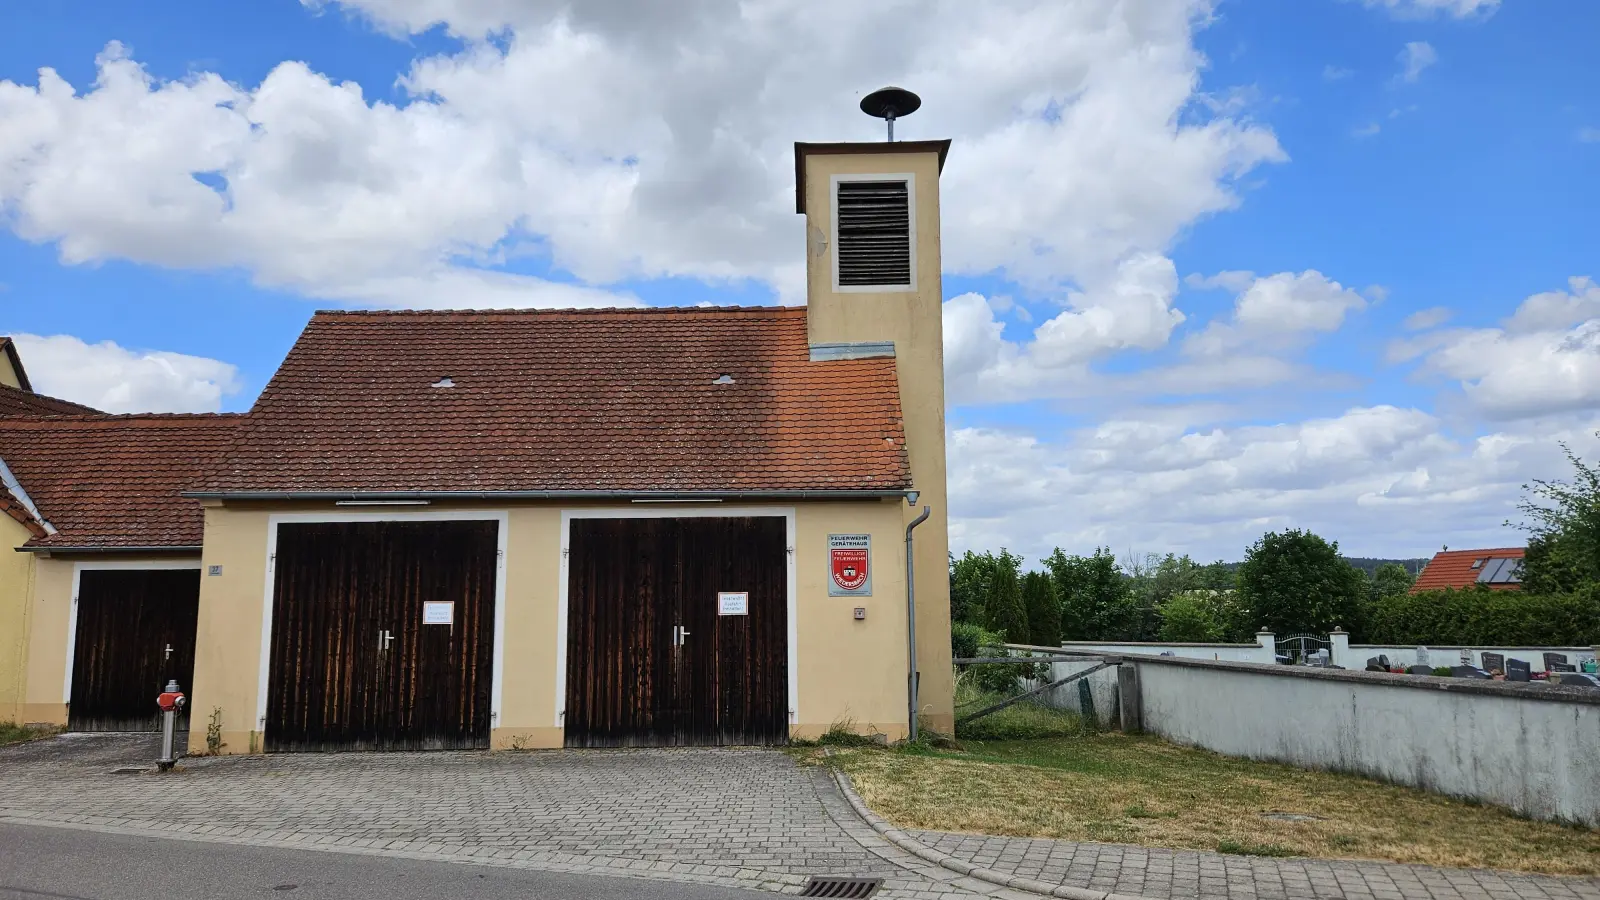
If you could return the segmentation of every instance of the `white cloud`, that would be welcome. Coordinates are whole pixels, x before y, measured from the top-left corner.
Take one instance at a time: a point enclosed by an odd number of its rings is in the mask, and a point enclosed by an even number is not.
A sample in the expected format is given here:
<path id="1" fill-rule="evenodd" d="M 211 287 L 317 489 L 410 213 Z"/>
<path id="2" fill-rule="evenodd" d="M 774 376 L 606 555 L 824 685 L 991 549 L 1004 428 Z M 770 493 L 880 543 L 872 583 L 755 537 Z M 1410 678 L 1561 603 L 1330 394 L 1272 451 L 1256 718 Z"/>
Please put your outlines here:
<path id="1" fill-rule="evenodd" d="M 1577 137 L 1580 142 L 1585 143 L 1600 143 L 1600 128 L 1592 127 L 1584 127 L 1579 130 Z"/>
<path id="2" fill-rule="evenodd" d="M 1008 340 L 997 314 L 1004 310 L 992 300 L 971 292 L 944 303 L 946 389 L 952 404 L 998 403 L 1047 398 L 1167 395 L 1188 396 L 1231 390 L 1257 389 L 1295 379 L 1305 386 L 1334 383 L 1286 357 L 1317 335 L 1338 330 L 1348 314 L 1368 305 L 1361 295 L 1313 270 L 1260 277 L 1248 272 L 1224 272 L 1211 276 L 1192 274 L 1184 280 L 1194 288 L 1226 288 L 1238 293 L 1232 315 L 1188 336 L 1181 345 L 1186 358 L 1113 377 L 1096 373 L 1091 364 L 1120 350 L 1156 350 L 1165 347 L 1186 316 L 1174 306 L 1179 284 L 1172 262 L 1164 257 L 1147 255 L 1127 259 L 1110 281 L 1067 295 L 1070 308 L 1037 326 L 1028 341 Z"/>
<path id="3" fill-rule="evenodd" d="M 1254 279 L 1237 297 L 1231 319 L 1214 323 L 1185 341 L 1185 349 L 1192 354 L 1210 356 L 1233 352 L 1244 346 L 1286 349 L 1297 346 L 1310 336 L 1339 330 L 1348 313 L 1366 308 L 1366 300 L 1358 293 L 1314 270 L 1308 270 L 1299 274 L 1286 272 Z"/>
<path id="4" fill-rule="evenodd" d="M 1409 331 L 1418 331 L 1434 328 L 1449 320 L 1453 315 L 1453 311 L 1447 307 L 1437 306 L 1414 312 L 1403 321 L 1402 327 Z"/>
<path id="5" fill-rule="evenodd" d="M 803 288 L 802 228 L 792 209 L 794 140 L 876 139 L 878 124 L 854 111 L 857 92 L 889 81 L 914 85 L 927 102 L 899 127 L 903 136 L 955 138 L 943 181 L 946 206 L 945 268 L 958 272 L 1002 271 L 1031 286 L 1052 290 L 1109 282 L 1125 259 L 1158 252 L 1195 219 L 1237 205 L 1239 178 L 1284 155 L 1271 131 L 1225 110 L 1195 117 L 1203 62 L 1191 40 L 1206 0 L 1089 0 L 1076 4 L 924 2 L 910 7 L 792 0 L 568 3 L 491 0 L 355 0 L 342 5 L 402 34 L 441 23 L 472 40 L 458 53 L 420 58 L 401 80 L 405 103 L 374 102 L 353 83 L 337 83 L 297 62 L 282 63 L 255 86 L 231 84 L 208 72 L 171 82 L 154 80 L 117 44 L 106 48 L 94 86 L 80 93 L 49 69 L 34 86 L 0 82 L 0 204 L 18 235 L 55 244 L 68 264 L 118 258 L 180 268 L 241 267 L 265 284 L 318 296 L 384 304 L 411 303 L 419 284 L 452 279 L 516 253 L 541 254 L 588 285 L 605 285 L 632 278 L 756 279 L 797 300 Z M 567 302 L 567 290 L 524 280 L 532 303 Z M 487 291 L 492 302 L 505 302 L 508 281 Z M 474 39 L 505 27 L 494 42 Z"/>
<path id="6" fill-rule="evenodd" d="M 1370 8 L 1381 8 L 1402 19 L 1422 19 L 1441 15 L 1461 19 L 1479 16 L 1488 17 L 1498 9 L 1501 0 L 1362 0 Z"/>
<path id="7" fill-rule="evenodd" d="M 1399 79 L 1407 83 L 1414 83 L 1418 81 L 1422 72 L 1438 62 L 1437 51 L 1428 43 L 1421 40 L 1406 43 L 1397 57 L 1400 67 Z"/>
<path id="8" fill-rule="evenodd" d="M 1143 253 L 1124 260 L 1110 277 L 1066 294 L 1068 308 L 1038 325 L 1025 345 L 1006 339 L 996 315 L 1004 306 L 972 292 L 944 303 L 945 363 L 948 392 L 955 403 L 984 400 L 995 402 L 1043 396 L 1070 396 L 1090 388 L 1089 363 L 1121 349 L 1155 349 L 1165 345 L 1185 315 L 1171 306 L 1179 288 L 1175 267 L 1167 257 Z"/>
<path id="9" fill-rule="evenodd" d="M 79 402 L 107 412 L 219 412 L 223 398 L 239 391 L 236 366 L 214 359 L 161 351 L 130 350 L 108 340 L 92 345 L 70 335 L 37 336 L 28 333 L 13 335 L 35 388 L 39 393 Z"/>
<path id="10" fill-rule="evenodd" d="M 1423 358 L 1422 372 L 1457 381 L 1466 399 L 1479 414 L 1498 420 L 1524 419 L 1555 414 L 1588 414 L 1600 410 L 1600 286 L 1587 276 L 1571 278 L 1568 291 L 1541 292 L 1526 299 L 1500 328 L 1443 330 L 1394 344 L 1389 351 L 1392 361 Z"/>
<path id="11" fill-rule="evenodd" d="M 1381 132 L 1381 124 L 1374 122 L 1355 128 L 1352 133 L 1354 137 L 1361 138 L 1366 138 L 1375 136 Z"/>
<path id="12" fill-rule="evenodd" d="M 1352 555 L 1425 555 L 1443 543 L 1459 546 L 1500 546 L 1523 538 L 1500 524 L 1516 517 L 1515 503 L 1523 483 L 1534 477 L 1566 477 L 1568 471 L 1556 442 L 1563 439 L 1590 456 L 1599 448 L 1589 424 L 1539 422 L 1517 432 L 1453 438 L 1437 418 L 1416 409 L 1381 406 L 1352 409 L 1335 417 L 1264 426 L 1196 427 L 1152 417 L 1115 418 L 1050 441 L 1031 435 L 987 429 L 957 429 L 949 435 L 952 533 L 956 549 L 1009 547 L 1035 559 L 1057 546 L 1076 553 L 1107 544 L 1117 551 L 1189 552 L 1201 559 L 1239 559 L 1246 545 L 1268 530 L 1304 526 L 1340 543 Z"/>

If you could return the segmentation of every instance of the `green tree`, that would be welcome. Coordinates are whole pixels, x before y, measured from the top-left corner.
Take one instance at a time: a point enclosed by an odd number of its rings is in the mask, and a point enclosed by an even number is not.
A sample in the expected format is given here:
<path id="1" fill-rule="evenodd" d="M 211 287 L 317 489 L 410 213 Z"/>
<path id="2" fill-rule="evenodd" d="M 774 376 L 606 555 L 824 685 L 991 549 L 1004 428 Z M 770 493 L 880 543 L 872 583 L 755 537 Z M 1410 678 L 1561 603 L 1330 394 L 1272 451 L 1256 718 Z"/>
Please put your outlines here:
<path id="1" fill-rule="evenodd" d="M 1223 639 L 1223 630 L 1207 592 L 1196 591 L 1175 594 L 1167 599 L 1160 607 L 1161 624 L 1159 634 L 1160 640 L 1167 642 L 1196 643 L 1218 642 Z"/>
<path id="2" fill-rule="evenodd" d="M 1029 643 L 1039 646 L 1057 646 L 1061 639 L 1061 621 L 1060 610 L 1053 583 L 1048 574 L 1031 570 L 1022 577 L 1021 590 L 1031 636 Z"/>
<path id="3" fill-rule="evenodd" d="M 989 629 L 1002 635 L 1009 643 L 1027 643 L 1031 638 L 1026 610 L 1024 606 L 1016 565 L 1002 565 L 994 571 L 989 584 L 989 592 L 985 600 L 985 608 L 988 618 L 987 625 Z M 1002 550 L 1002 558 L 1010 557 Z"/>
<path id="4" fill-rule="evenodd" d="M 1531 593 L 1547 594 L 1572 592 L 1600 583 L 1600 467 L 1587 464 L 1563 442 L 1562 449 L 1575 471 L 1575 477 L 1569 482 L 1540 480 L 1523 486 L 1526 496 L 1518 509 L 1530 520 L 1522 526 L 1530 535 L 1521 574 L 1522 588 Z"/>
<path id="5" fill-rule="evenodd" d="M 1061 631 L 1063 640 L 1088 641 L 1119 638 L 1129 599 L 1128 583 L 1109 548 L 1097 548 L 1092 556 L 1067 555 L 1057 547 L 1052 555 L 1044 560 L 1055 588 L 1061 613 Z"/>
<path id="6" fill-rule="evenodd" d="M 951 605 L 951 617 L 953 622 L 968 622 L 981 625 L 989 620 L 984 608 L 996 573 L 1007 568 L 1014 572 L 1020 568 L 1023 559 L 1003 549 L 998 556 L 988 551 L 978 554 L 968 550 L 960 558 L 950 555 Z"/>
<path id="7" fill-rule="evenodd" d="M 1373 599 L 1380 600 L 1401 596 L 1409 592 L 1415 578 L 1399 563 L 1384 563 L 1375 570 L 1371 579 L 1370 593 Z"/>
<path id="8" fill-rule="evenodd" d="M 1241 607 L 1254 626 L 1281 634 L 1300 632 L 1325 632 L 1337 627 L 1353 627 L 1359 618 L 1362 601 L 1367 593 L 1367 581 L 1363 573 L 1346 563 L 1339 554 L 1337 542 L 1330 543 L 1312 532 L 1293 529 L 1268 533 L 1249 548 L 1238 572 L 1238 594 Z"/>

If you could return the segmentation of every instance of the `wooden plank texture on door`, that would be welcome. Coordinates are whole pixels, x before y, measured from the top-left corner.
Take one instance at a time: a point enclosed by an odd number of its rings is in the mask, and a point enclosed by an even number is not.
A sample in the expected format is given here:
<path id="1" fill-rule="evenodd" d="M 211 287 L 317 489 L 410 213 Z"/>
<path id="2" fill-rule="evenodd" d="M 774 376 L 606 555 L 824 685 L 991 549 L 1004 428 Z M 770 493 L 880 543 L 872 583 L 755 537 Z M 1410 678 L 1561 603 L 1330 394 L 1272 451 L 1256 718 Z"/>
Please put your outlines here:
<path id="1" fill-rule="evenodd" d="M 169 679 L 176 679 L 185 692 L 192 691 L 200 574 L 198 568 L 172 569 L 83 570 L 79 575 L 68 727 L 75 731 L 156 731 L 160 726 L 155 700 Z M 186 728 L 189 715 L 180 716 L 179 728 Z"/>
<path id="2" fill-rule="evenodd" d="M 567 688 L 564 722 L 567 746 L 778 745 L 787 741 L 788 714 L 786 522 L 778 517 L 663 518 L 573 519 L 569 533 Z M 748 615 L 718 616 L 717 593 L 735 590 L 749 593 Z"/>
<path id="3" fill-rule="evenodd" d="M 268 751 L 454 749 L 488 748 L 490 739 L 497 548 L 497 522 L 473 521 L 280 524 L 274 564 L 274 592 L 265 747 Z M 451 625 L 423 624 L 425 602 L 453 603 Z"/>

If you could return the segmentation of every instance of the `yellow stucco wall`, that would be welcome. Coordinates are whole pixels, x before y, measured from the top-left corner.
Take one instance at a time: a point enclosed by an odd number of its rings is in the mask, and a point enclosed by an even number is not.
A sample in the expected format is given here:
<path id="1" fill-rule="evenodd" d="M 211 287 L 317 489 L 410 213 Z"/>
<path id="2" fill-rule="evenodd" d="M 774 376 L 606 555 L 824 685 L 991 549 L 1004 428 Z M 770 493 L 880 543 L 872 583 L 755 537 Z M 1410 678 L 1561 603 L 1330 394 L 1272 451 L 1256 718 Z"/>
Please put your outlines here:
<path id="1" fill-rule="evenodd" d="M 812 738 L 840 721 L 897 738 L 906 734 L 906 653 L 903 515 L 900 501 L 810 503 L 760 508 L 795 510 L 797 713 L 790 732 Z M 250 752 L 263 746 L 258 713 L 263 615 L 267 592 L 267 544 L 270 516 L 275 512 L 312 512 L 333 517 L 351 514 L 330 504 L 270 507 L 258 505 L 208 507 L 203 566 L 223 566 L 222 574 L 202 576 L 190 739 L 191 752 L 206 751 L 206 723 L 219 708 L 224 753 Z M 560 629 L 562 510 L 585 508 L 558 504 L 528 504 L 510 507 L 485 505 L 431 506 L 428 510 L 506 511 L 505 610 L 501 664 L 501 704 L 491 737 L 494 747 L 558 748 L 564 739 L 557 715 L 565 700 L 559 693 L 558 656 L 567 639 Z M 827 538 L 830 533 L 871 533 L 874 594 L 868 598 L 827 596 Z M 700 504 L 649 510 L 656 515 L 699 509 L 734 516 L 749 508 Z M 867 609 L 865 621 L 853 618 L 857 606 Z M 636 514 L 641 507 L 613 507 Z M 403 518 L 404 513 L 368 513 Z"/>
<path id="2" fill-rule="evenodd" d="M 25 694 L 28 641 L 33 583 L 33 554 L 15 552 L 15 548 L 25 543 L 32 535 L 26 528 L 8 516 L 0 515 L 0 721 L 23 721 L 21 705 Z"/>
<path id="3" fill-rule="evenodd" d="M 809 336 L 812 343 L 894 341 L 902 408 L 914 485 L 920 492 L 916 510 L 901 506 L 907 523 L 926 504 L 932 516 L 915 531 L 919 671 L 921 675 L 920 706 L 929 726 L 947 733 L 953 732 L 953 688 L 950 645 L 944 389 L 942 351 L 942 293 L 938 154 L 933 149 L 907 153 L 811 154 L 806 157 L 806 192 Z M 833 287 L 835 245 L 832 186 L 834 175 L 912 174 L 914 178 L 916 282 L 914 291 L 836 292 Z"/>
<path id="4" fill-rule="evenodd" d="M 16 371 L 12 366 L 8 354 L 0 350 L 0 384 L 15 388 L 21 388 L 21 382 Z"/>
<path id="5" fill-rule="evenodd" d="M 74 565 L 72 561 L 64 558 L 38 557 L 34 564 L 34 588 L 31 602 L 26 669 L 26 686 L 20 721 L 64 725 L 67 720 L 67 707 L 64 697 L 68 635 L 73 608 L 72 586 Z"/>

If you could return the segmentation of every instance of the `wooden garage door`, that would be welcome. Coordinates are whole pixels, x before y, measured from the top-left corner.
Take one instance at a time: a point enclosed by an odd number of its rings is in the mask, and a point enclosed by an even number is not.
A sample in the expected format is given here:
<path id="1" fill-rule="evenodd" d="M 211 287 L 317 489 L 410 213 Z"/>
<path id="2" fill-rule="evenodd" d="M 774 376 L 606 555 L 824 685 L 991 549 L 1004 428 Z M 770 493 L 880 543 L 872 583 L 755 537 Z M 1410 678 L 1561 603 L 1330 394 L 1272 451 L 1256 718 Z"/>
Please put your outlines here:
<path id="1" fill-rule="evenodd" d="M 280 524 L 274 560 L 274 591 L 265 749 L 269 751 L 447 749 L 488 748 L 490 739 L 498 523 L 490 521 Z M 427 603 L 450 603 L 451 624 L 425 624 L 424 609 Z"/>
<path id="2" fill-rule="evenodd" d="M 697 745 L 781 744 L 787 741 L 788 710 L 786 526 L 783 518 L 722 518 L 575 519 L 570 525 L 567 674 L 564 738 L 568 746 Z M 718 592 L 748 592 L 747 615 L 718 615 Z"/>
<path id="3" fill-rule="evenodd" d="M 68 727 L 77 731 L 154 731 L 160 722 L 155 701 L 169 679 L 176 679 L 184 691 L 190 691 L 194 661 L 200 572 L 196 569 L 84 570 L 79 575 Z M 185 715 L 178 727 L 187 727 Z"/>

